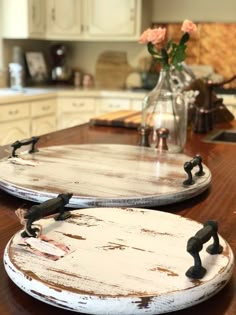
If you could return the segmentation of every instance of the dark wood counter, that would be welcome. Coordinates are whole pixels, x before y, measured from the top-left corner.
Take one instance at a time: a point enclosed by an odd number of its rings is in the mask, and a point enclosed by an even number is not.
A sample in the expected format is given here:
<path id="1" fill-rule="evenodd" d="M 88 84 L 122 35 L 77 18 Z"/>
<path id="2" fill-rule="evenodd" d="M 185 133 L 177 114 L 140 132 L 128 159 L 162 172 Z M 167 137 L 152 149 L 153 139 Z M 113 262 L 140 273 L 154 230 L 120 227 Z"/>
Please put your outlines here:
<path id="1" fill-rule="evenodd" d="M 189 132 L 185 153 L 191 157 L 197 153 L 201 154 L 204 162 L 212 172 L 212 183 L 210 188 L 199 196 L 184 202 L 169 206 L 159 207 L 159 209 L 172 212 L 195 220 L 201 222 L 211 219 L 219 221 L 219 232 L 229 243 L 236 255 L 236 144 L 215 144 L 202 142 L 202 138 L 206 136 Z M 49 134 L 41 137 L 39 146 L 88 143 L 104 143 L 137 144 L 138 139 L 136 130 L 131 130 L 119 128 L 99 127 L 91 127 L 88 125 L 83 125 Z M 54 308 L 35 299 L 25 293 L 15 286 L 6 274 L 1 258 L 0 273 L 0 315 L 43 315 L 55 314 L 59 315 L 66 314 L 79 314 L 76 313 Z M 236 268 L 231 280 L 222 291 L 212 298 L 191 308 L 172 313 L 170 314 L 183 315 L 189 314 L 196 315 L 207 315 L 211 314 L 218 315 L 236 315 Z M 18 207 L 24 203 L 23 201 L 0 191 L 0 245 L 1 257 L 8 241 L 21 227 L 21 226 L 14 212 Z M 8 147 L 2 147 L 0 150 L 0 157 L 8 155 Z"/>

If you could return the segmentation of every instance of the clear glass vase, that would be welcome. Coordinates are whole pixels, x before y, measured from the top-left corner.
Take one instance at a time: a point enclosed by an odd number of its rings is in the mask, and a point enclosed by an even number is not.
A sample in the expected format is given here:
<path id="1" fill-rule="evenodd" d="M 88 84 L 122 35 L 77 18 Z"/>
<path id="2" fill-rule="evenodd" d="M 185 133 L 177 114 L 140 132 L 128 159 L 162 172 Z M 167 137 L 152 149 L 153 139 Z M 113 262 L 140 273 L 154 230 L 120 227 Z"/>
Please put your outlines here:
<path id="1" fill-rule="evenodd" d="M 149 146 L 154 147 L 160 150 L 167 150 L 174 153 L 182 152 L 186 141 L 187 125 L 187 105 L 182 91 L 177 87 L 175 82 L 171 75 L 171 71 L 166 71 L 162 69 L 160 73 L 158 81 L 155 87 L 151 92 L 147 94 L 143 101 L 142 108 L 142 112 L 141 129 L 147 131 L 149 139 L 146 142 Z"/>

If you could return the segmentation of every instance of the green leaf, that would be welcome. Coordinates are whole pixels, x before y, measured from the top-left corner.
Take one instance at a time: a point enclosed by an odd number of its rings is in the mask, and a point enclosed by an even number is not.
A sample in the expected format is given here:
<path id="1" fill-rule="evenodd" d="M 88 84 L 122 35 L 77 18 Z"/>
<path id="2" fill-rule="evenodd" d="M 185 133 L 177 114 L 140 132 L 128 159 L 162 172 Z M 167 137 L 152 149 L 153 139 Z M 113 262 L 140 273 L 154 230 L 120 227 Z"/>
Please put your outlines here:
<path id="1" fill-rule="evenodd" d="M 147 46 L 148 52 L 152 55 L 157 53 L 157 52 L 154 45 L 150 42 L 148 42 Z"/>
<path id="2" fill-rule="evenodd" d="M 174 55 L 173 55 L 171 63 L 176 67 L 177 65 L 185 60 L 186 56 L 186 55 L 185 51 L 187 46 L 185 45 L 181 45 L 181 46 L 179 45 L 176 50 Z"/>
<path id="3" fill-rule="evenodd" d="M 166 49 L 162 48 L 164 49 L 161 49 L 161 55 L 163 60 L 163 64 L 164 64 L 168 65 L 168 61 L 169 57 L 167 52 Z"/>
<path id="4" fill-rule="evenodd" d="M 166 48 L 167 52 L 171 47 L 172 45 L 173 47 L 174 42 L 173 44 L 173 39 L 171 39 L 167 42 L 165 50 Z"/>

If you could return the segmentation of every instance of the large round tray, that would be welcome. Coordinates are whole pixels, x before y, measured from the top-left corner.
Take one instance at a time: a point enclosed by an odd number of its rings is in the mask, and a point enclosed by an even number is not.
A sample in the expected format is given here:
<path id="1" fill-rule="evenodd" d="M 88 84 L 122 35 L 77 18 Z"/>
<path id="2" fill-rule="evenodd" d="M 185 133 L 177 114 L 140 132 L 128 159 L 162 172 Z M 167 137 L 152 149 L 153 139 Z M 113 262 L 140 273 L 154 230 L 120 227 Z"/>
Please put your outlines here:
<path id="1" fill-rule="evenodd" d="M 32 160 L 36 166 L 14 164 L 11 158 L 0 161 L 0 188 L 15 196 L 36 202 L 41 202 L 55 197 L 60 193 L 66 191 L 74 194 L 68 206 L 76 208 L 107 206 L 125 206 L 146 207 L 170 204 L 190 198 L 199 194 L 209 186 L 211 181 L 211 174 L 208 168 L 203 164 L 205 176 L 193 176 L 194 185 L 182 185 L 187 176 L 184 170 L 184 163 L 189 161 L 193 158 L 182 154 L 173 154 L 165 152 L 159 153 L 153 149 L 136 146 L 100 144 L 88 144 L 84 145 L 74 145 L 58 146 L 41 148 L 38 152 L 33 154 L 23 153 L 18 156 L 22 158 Z"/>
<path id="2" fill-rule="evenodd" d="M 125 315 L 136 314 L 159 314 L 189 307 L 208 299 L 224 287 L 232 275 L 233 261 L 233 255 L 230 247 L 224 239 L 219 236 L 220 243 L 223 247 L 222 253 L 213 255 L 207 254 L 206 249 L 210 242 L 204 244 L 200 254 L 203 267 L 207 270 L 205 275 L 200 280 L 187 277 L 185 273 L 193 264 L 193 257 L 186 251 L 187 241 L 202 229 L 202 225 L 196 222 L 179 216 L 164 212 L 134 208 L 87 208 L 87 209 L 71 211 L 72 216 L 64 221 L 54 221 L 53 217 L 45 218 L 35 222 L 42 227 L 41 239 L 30 238 L 22 239 L 20 230 L 9 242 L 4 252 L 4 264 L 9 277 L 23 290 L 30 295 L 46 303 L 62 308 L 88 314 L 121 314 Z M 42 242 L 47 249 L 52 244 L 64 250 L 64 257 L 51 250 L 50 255 L 42 254 Z"/>

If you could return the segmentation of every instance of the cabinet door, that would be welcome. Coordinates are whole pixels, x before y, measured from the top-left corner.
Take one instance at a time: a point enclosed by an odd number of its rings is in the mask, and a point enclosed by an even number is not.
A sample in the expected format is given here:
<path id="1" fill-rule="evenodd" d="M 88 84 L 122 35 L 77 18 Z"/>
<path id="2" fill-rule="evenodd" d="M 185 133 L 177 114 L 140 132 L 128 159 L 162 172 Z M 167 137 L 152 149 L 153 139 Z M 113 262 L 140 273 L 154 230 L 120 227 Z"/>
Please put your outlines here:
<path id="1" fill-rule="evenodd" d="M 131 103 L 131 110 L 141 111 L 142 109 L 142 105 L 143 101 L 142 99 L 138 99 L 136 100 L 132 100 Z"/>
<path id="2" fill-rule="evenodd" d="M 60 37 L 60 39 L 64 39 L 73 38 L 81 34 L 82 26 L 81 22 L 82 12 L 82 0 L 46 0 L 47 8 L 47 36 L 54 38 Z"/>
<path id="3" fill-rule="evenodd" d="M 46 134 L 51 132 L 56 131 L 57 127 L 56 123 L 56 119 L 55 115 L 48 115 L 50 116 L 41 117 L 32 119 L 32 131 L 31 129 L 32 136 L 39 136 L 43 134 Z"/>
<path id="4" fill-rule="evenodd" d="M 41 1 L 35 0 L 29 0 L 29 32 L 31 37 L 43 37 L 45 34 L 45 30 L 46 22 L 45 15 L 46 11 L 45 4 L 45 0 L 39 0 Z"/>
<path id="5" fill-rule="evenodd" d="M 87 11 L 88 15 L 87 17 L 88 31 L 89 36 L 104 36 L 102 37 L 116 36 L 125 37 L 130 36 L 134 36 L 136 32 L 136 25 L 139 18 L 137 10 L 138 8 L 138 0 L 87 0 Z"/>
<path id="6" fill-rule="evenodd" d="M 10 144 L 18 140 L 21 140 L 26 139 L 30 137 L 30 123 L 29 119 L 25 119 L 25 120 L 14 121 L 10 122 L 1 123 L 0 128 L 0 145 L 3 145 Z"/>
<path id="7" fill-rule="evenodd" d="M 59 122 L 59 129 L 63 129 L 72 127 L 78 125 L 86 123 L 88 123 L 90 119 L 94 117 L 94 114 L 90 113 L 70 113 L 66 112 L 68 113 L 64 113 Z"/>
<path id="8" fill-rule="evenodd" d="M 96 115 L 96 108 L 95 99 L 90 97 L 81 97 L 77 98 L 73 97 L 72 98 L 68 97 L 70 98 L 59 98 L 58 101 L 58 129 L 62 129 L 72 127 L 76 125 L 78 125 L 89 122 L 90 119 Z"/>

